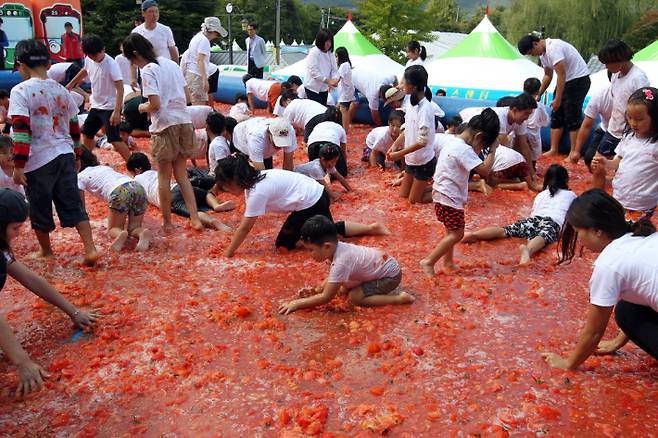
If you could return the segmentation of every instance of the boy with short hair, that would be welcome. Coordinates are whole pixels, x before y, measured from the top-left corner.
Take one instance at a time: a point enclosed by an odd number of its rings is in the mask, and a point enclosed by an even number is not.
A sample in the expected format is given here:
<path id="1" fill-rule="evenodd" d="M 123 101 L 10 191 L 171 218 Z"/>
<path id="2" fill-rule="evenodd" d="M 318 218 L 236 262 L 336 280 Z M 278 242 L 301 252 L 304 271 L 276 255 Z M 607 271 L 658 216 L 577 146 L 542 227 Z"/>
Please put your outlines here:
<path id="1" fill-rule="evenodd" d="M 86 148 L 93 151 L 94 138 L 99 129 L 103 127 L 109 143 L 113 145 L 116 150 L 126 162 L 130 154 L 129 147 L 121 140 L 119 129 L 123 104 L 123 76 L 119 67 L 115 60 L 105 53 L 105 45 L 100 37 L 91 33 L 82 39 L 82 47 L 86 57 L 84 67 L 69 83 L 66 88 L 72 91 L 85 77 L 89 76 L 92 88 L 91 93 L 91 108 L 82 128 L 83 140 Z"/>
<path id="2" fill-rule="evenodd" d="M 10 137 L 5 135 L 0 135 L 0 189 L 4 188 L 8 188 L 18 192 L 25 196 L 25 194 L 23 186 L 14 182 L 13 179 L 14 165 L 11 154 L 12 154 L 13 143 Z"/>
<path id="3" fill-rule="evenodd" d="M 283 304 L 279 308 L 279 313 L 288 314 L 300 309 L 314 307 L 329 303 L 343 288 L 347 293 L 351 304 L 369 307 L 391 304 L 410 304 L 416 299 L 411 295 L 402 291 L 396 294 L 392 294 L 401 282 L 401 270 L 397 261 L 377 249 L 340 242 L 338 242 L 336 227 L 334 223 L 325 216 L 317 215 L 307 220 L 301 230 L 301 239 L 305 247 L 310 250 L 312 258 L 317 262 L 330 261 L 331 265 L 329 274 L 322 284 L 315 288 L 307 288 L 299 291 L 303 297 Z"/>
<path id="4" fill-rule="evenodd" d="M 56 82 L 47 78 L 47 70 L 50 59 L 48 49 L 36 39 L 21 40 L 16 46 L 15 55 L 19 72 L 24 81 L 14 87 L 11 92 L 9 111 L 13 127 L 13 159 L 15 167 L 13 174 L 14 182 L 25 186 L 30 207 L 29 212 L 31 223 L 40 245 L 38 256 L 53 258 L 49 233 L 55 229 L 52 207 L 54 201 L 62 227 L 75 227 L 81 237 L 85 252 L 83 262 L 90 266 L 95 264 L 99 256 L 93 242 L 89 220 L 78 194 L 76 168 L 80 153 L 80 133 L 77 118 L 78 109 L 69 92 Z"/>

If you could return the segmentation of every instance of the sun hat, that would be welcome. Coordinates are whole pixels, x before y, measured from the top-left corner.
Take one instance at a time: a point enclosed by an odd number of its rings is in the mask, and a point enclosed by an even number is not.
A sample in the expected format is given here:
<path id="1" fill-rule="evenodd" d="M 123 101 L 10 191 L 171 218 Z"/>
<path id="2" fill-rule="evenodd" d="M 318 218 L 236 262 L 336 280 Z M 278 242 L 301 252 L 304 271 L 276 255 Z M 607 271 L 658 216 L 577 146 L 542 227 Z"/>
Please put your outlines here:
<path id="1" fill-rule="evenodd" d="M 221 25 L 219 18 L 215 17 L 206 17 L 201 27 L 203 32 L 217 32 L 222 38 L 226 37 L 228 33 L 226 29 Z"/>
<path id="2" fill-rule="evenodd" d="M 395 87 L 391 87 L 386 91 L 385 96 L 385 105 L 388 105 L 393 102 L 401 100 L 405 97 L 405 92 L 402 90 L 398 89 Z"/>
<path id="3" fill-rule="evenodd" d="M 270 123 L 268 129 L 272 136 L 272 141 L 276 147 L 283 148 L 292 146 L 291 133 L 293 132 L 293 128 L 291 124 L 286 119 L 282 118 L 274 118 Z"/>

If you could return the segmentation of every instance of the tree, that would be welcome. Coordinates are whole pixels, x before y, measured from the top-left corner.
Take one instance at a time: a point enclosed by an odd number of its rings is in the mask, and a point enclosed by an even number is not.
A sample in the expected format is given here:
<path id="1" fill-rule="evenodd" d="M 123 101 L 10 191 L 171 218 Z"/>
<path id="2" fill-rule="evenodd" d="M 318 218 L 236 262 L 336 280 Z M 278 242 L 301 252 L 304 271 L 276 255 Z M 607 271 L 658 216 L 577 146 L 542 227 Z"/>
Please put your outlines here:
<path id="1" fill-rule="evenodd" d="M 395 60 L 404 62 L 404 50 L 408 41 L 413 40 L 428 42 L 433 39 L 431 32 L 433 28 L 433 17 L 426 12 L 426 0 L 398 0 L 394 2 L 386 0 L 362 0 L 358 6 L 360 22 L 364 32 L 383 53 Z"/>
<path id="2" fill-rule="evenodd" d="M 459 11 L 458 6 L 455 0 L 429 0 L 427 7 L 427 15 L 429 15 L 434 23 L 433 30 L 437 31 L 456 32 L 461 32 L 462 27 L 459 21 Z"/>
<path id="3" fill-rule="evenodd" d="M 658 39 L 658 9 L 652 9 L 654 10 L 647 11 L 643 17 L 631 26 L 629 28 L 622 38 L 628 45 L 636 51 L 640 50 Z"/>
<path id="4" fill-rule="evenodd" d="M 498 6 L 494 8 L 490 7 L 488 17 L 491 22 L 501 34 L 505 34 L 505 26 L 504 17 L 506 13 L 506 8 L 502 6 Z M 461 24 L 461 31 L 465 33 L 470 33 L 481 21 L 485 15 L 486 9 L 484 6 L 477 9 L 473 15 L 467 20 L 465 16 Z"/>

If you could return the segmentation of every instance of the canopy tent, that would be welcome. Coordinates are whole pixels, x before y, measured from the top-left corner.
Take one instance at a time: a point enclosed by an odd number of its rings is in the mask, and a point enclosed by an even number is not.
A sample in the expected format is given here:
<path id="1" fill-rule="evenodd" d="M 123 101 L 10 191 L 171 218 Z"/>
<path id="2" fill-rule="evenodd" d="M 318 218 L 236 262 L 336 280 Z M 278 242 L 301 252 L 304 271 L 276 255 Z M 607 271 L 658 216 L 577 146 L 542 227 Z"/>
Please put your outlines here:
<path id="1" fill-rule="evenodd" d="M 543 69 L 522 55 L 498 32 L 486 15 L 474 30 L 458 44 L 430 63 L 425 64 L 429 77 L 429 85 L 435 90 L 439 88 L 445 89 L 448 96 L 482 100 L 489 99 L 496 100 L 501 97 L 521 93 L 523 89 L 523 82 L 530 77 L 543 78 Z"/>
<path id="2" fill-rule="evenodd" d="M 429 42 L 421 42 L 421 45 L 425 46 L 427 53 L 426 64 L 436 59 L 460 43 L 467 35 L 467 34 L 451 32 L 440 32 L 433 32 L 431 33 L 433 40 Z"/>
<path id="3" fill-rule="evenodd" d="M 353 66 L 373 70 L 387 74 L 392 74 L 399 75 L 403 70 L 403 66 L 386 56 L 369 41 L 363 35 L 353 24 L 349 19 L 342 28 L 338 31 L 334 37 L 334 48 L 344 47 L 348 50 Z M 306 66 L 306 60 L 304 59 L 296 63 L 273 73 L 272 76 L 279 79 L 285 79 L 292 75 L 303 77 Z"/>
<path id="4" fill-rule="evenodd" d="M 651 44 L 635 54 L 632 61 L 635 64 L 645 72 L 650 82 L 653 87 L 658 87 L 658 39 Z M 596 93 L 603 88 L 607 87 L 609 83 L 606 68 L 590 76 L 592 84 L 590 88 L 589 94 L 592 95 Z"/>

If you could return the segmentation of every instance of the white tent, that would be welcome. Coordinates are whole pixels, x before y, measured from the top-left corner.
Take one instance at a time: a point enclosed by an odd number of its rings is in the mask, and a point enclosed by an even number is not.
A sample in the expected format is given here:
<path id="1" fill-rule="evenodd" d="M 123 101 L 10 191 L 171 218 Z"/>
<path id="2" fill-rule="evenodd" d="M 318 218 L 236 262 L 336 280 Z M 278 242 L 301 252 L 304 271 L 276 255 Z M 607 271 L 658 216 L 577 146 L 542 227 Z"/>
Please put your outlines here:
<path id="1" fill-rule="evenodd" d="M 467 35 L 467 34 L 452 32 L 431 32 L 433 39 L 431 42 L 420 42 L 426 49 L 427 53 L 426 64 L 436 59 L 460 43 Z"/>
<path id="2" fill-rule="evenodd" d="M 521 93 L 523 89 L 523 82 L 530 77 L 543 78 L 543 69 L 519 53 L 517 49 L 504 39 L 486 15 L 475 29 L 458 44 L 440 56 L 436 60 L 425 65 L 429 76 L 429 85 L 434 88 L 444 88 L 449 96 L 486 100 L 487 99 L 496 100 L 501 97 Z"/>
<path id="3" fill-rule="evenodd" d="M 342 28 L 334 37 L 334 48 L 344 47 L 348 50 L 353 66 L 383 73 L 399 75 L 403 70 L 403 66 L 386 56 L 362 35 L 349 19 Z M 304 59 L 296 63 L 273 73 L 272 76 L 278 79 L 285 79 L 292 75 L 303 77 L 306 66 L 306 60 Z"/>

